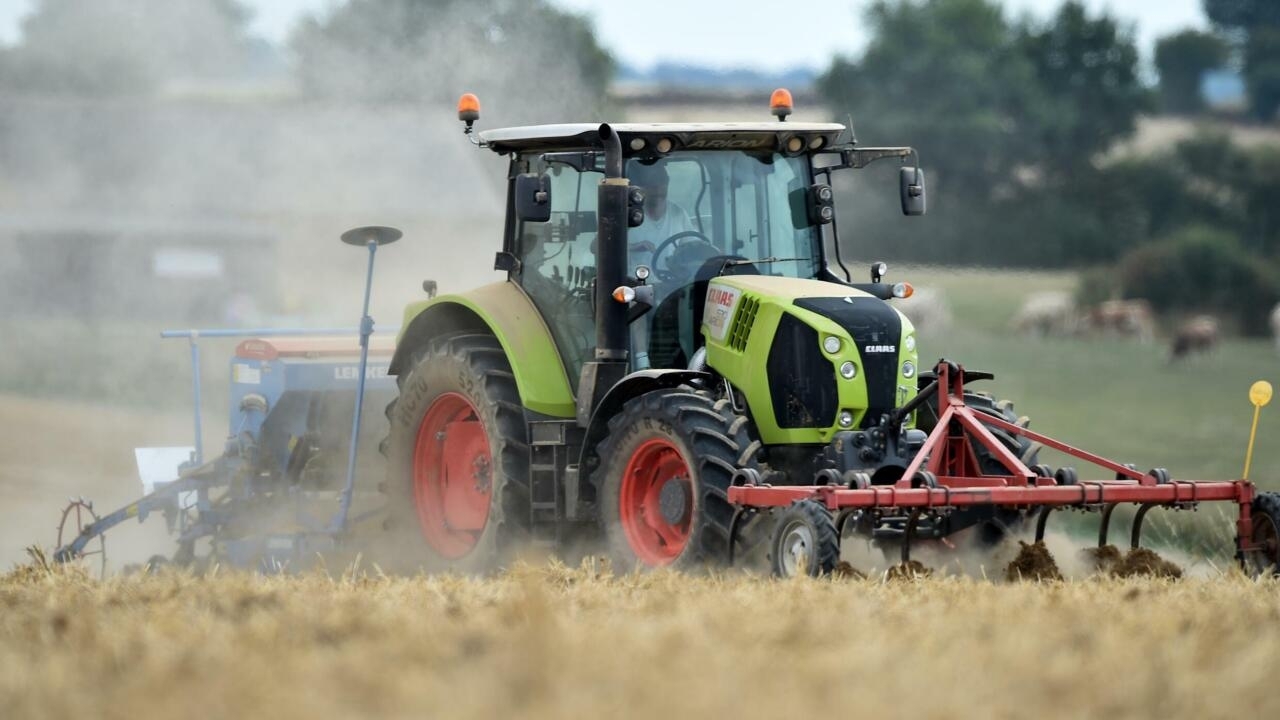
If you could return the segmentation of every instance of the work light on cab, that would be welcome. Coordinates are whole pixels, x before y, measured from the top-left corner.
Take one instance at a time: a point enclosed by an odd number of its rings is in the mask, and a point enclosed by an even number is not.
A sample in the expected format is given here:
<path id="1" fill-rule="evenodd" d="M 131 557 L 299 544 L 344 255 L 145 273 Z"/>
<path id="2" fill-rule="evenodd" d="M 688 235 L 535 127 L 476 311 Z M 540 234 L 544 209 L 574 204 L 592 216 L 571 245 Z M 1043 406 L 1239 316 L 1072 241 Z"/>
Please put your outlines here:
<path id="1" fill-rule="evenodd" d="M 465 93 L 460 96 L 457 106 L 458 119 L 463 122 L 469 127 L 480 118 L 480 104 L 477 96 L 471 93 Z"/>
<path id="2" fill-rule="evenodd" d="M 793 102 L 791 93 L 786 88 L 778 88 L 771 94 L 770 105 L 771 113 L 778 118 L 780 122 L 785 122 L 786 117 L 792 113 L 793 107 Z"/>

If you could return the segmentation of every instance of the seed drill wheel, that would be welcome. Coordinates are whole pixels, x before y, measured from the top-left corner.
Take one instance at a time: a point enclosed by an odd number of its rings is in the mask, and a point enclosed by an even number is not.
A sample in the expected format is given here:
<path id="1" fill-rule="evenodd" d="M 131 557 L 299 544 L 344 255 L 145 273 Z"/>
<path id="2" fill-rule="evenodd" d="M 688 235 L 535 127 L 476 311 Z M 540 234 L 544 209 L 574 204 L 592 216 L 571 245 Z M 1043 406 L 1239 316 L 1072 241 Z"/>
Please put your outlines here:
<path id="1" fill-rule="evenodd" d="M 459 334 L 434 340 L 409 373 L 400 375 L 400 396 L 388 407 L 389 435 L 382 448 L 388 462 L 389 526 L 409 547 L 421 550 L 425 557 L 415 558 L 432 569 L 449 568 L 476 573 L 496 568 L 526 535 L 529 516 L 528 447 L 521 401 L 506 356 L 496 339 L 489 335 Z"/>
<path id="2" fill-rule="evenodd" d="M 1254 500 L 1251 512 L 1253 527 L 1251 542 L 1257 549 L 1247 554 L 1244 560 L 1246 572 L 1253 576 L 1267 577 L 1280 574 L 1280 493 L 1261 493 Z"/>
<path id="3" fill-rule="evenodd" d="M 727 560 L 729 528 L 734 512 L 726 497 L 736 467 L 754 465 L 755 446 L 748 435 L 747 419 L 734 413 L 729 401 L 687 388 L 654 390 L 628 401 L 610 422 L 608 435 L 596 448 L 599 463 L 591 478 L 599 491 L 600 519 L 610 555 L 620 568 L 691 567 L 703 564 L 722 564 Z"/>
<path id="4" fill-rule="evenodd" d="M 770 558 L 772 570 L 775 575 L 789 578 L 804 574 L 815 577 L 832 573 L 839 561 L 840 550 L 838 533 L 830 511 L 819 502 L 805 499 L 796 501 L 779 513 L 770 543 Z"/>
<path id="5" fill-rule="evenodd" d="M 70 502 L 64 509 L 58 526 L 57 547 L 64 548 L 82 534 L 83 530 L 100 519 L 89 502 L 82 499 L 77 499 Z M 95 539 L 90 541 L 75 557 L 79 559 L 84 559 L 97 555 L 96 564 L 98 564 L 98 577 L 105 577 L 106 560 L 105 549 L 105 535 L 99 534 Z"/>

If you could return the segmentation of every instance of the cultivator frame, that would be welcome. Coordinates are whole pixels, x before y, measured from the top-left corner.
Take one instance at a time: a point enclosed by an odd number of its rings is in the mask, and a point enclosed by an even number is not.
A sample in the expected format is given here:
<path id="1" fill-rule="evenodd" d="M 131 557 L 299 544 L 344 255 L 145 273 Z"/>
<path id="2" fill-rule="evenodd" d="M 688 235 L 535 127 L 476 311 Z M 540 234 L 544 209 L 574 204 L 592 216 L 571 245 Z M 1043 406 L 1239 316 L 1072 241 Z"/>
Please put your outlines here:
<path id="1" fill-rule="evenodd" d="M 730 530 L 730 559 L 745 517 L 765 509 L 787 507 L 798 501 L 814 500 L 834 516 L 837 539 L 842 538 L 847 522 L 865 512 L 876 516 L 907 516 L 901 544 L 901 561 L 909 563 L 911 543 L 924 516 L 943 517 L 960 508 L 992 506 L 1038 513 L 1035 538 L 1042 541 L 1048 518 L 1054 509 L 1067 508 L 1102 512 L 1098 543 L 1105 546 L 1112 513 L 1119 504 L 1137 504 L 1131 535 L 1131 547 L 1139 547 L 1143 520 L 1152 507 L 1192 509 L 1202 502 L 1234 502 L 1238 506 L 1236 557 L 1242 562 L 1249 552 L 1260 549 L 1251 545 L 1253 530 L 1251 507 L 1256 489 L 1249 480 L 1174 480 L 1163 467 L 1141 473 L 1131 465 L 1121 464 L 967 406 L 963 400 L 966 381 L 991 378 L 985 373 L 966 373 L 960 365 L 942 359 L 935 368 L 936 378 L 890 418 L 894 427 L 933 397 L 937 399 L 938 422 L 897 482 L 872 485 L 868 474 L 849 471 L 842 475 L 843 484 L 811 485 L 772 485 L 757 471 L 739 471 L 727 494 L 736 511 Z M 1027 466 L 994 435 L 991 428 L 1023 437 L 1114 473 L 1113 479 L 1080 480 L 1074 468 L 1064 467 L 1052 473 L 1046 465 Z M 987 449 L 1007 472 L 1003 474 L 982 473 L 974 448 L 974 442 Z"/>

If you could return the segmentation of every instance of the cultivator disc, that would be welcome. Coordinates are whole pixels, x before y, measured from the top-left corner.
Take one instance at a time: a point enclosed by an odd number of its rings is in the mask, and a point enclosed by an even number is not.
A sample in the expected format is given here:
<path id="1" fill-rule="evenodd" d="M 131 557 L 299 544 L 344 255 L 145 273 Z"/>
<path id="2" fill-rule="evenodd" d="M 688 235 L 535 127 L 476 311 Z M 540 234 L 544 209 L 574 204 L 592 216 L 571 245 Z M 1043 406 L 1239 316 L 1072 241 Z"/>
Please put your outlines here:
<path id="1" fill-rule="evenodd" d="M 58 527 L 57 548 L 66 548 L 78 537 L 82 535 L 101 519 L 94 509 L 92 503 L 81 498 L 71 500 L 64 509 Z M 99 534 L 81 550 L 72 556 L 73 559 L 85 559 L 89 565 L 97 564 L 99 578 L 104 577 L 106 568 L 105 535 Z"/>

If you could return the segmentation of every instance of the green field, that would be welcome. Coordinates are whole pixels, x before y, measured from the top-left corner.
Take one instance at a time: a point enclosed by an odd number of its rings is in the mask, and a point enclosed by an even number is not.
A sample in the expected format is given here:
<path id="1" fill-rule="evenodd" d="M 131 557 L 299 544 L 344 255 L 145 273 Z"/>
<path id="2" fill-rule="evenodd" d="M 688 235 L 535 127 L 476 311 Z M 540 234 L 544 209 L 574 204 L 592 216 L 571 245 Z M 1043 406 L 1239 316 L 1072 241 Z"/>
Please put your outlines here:
<path id="1" fill-rule="evenodd" d="M 1010 330 L 1010 320 L 1027 296 L 1038 291 L 1072 289 L 1073 274 L 924 268 L 896 268 L 892 278 L 941 291 L 953 318 L 949 328 L 920 335 L 922 366 L 944 356 L 972 369 L 994 372 L 997 379 L 973 387 L 1015 401 L 1017 411 L 1032 418 L 1031 428 L 1098 454 L 1145 469 L 1165 466 L 1176 479 L 1227 479 L 1241 476 L 1253 413 L 1247 394 L 1251 383 L 1262 378 L 1280 387 L 1280 357 L 1269 341 L 1228 338 L 1212 353 L 1169 364 L 1167 340 L 1146 344 L 1123 339 L 1041 338 L 1020 336 Z M 1204 508 L 1196 515 L 1153 514 L 1150 525 L 1153 539 L 1223 558 L 1219 553 L 1229 549 L 1233 530 L 1223 508 Z M 1250 477 L 1264 489 L 1280 490 L 1280 404 L 1275 402 L 1261 413 Z M 1106 473 L 1047 450 L 1040 457 L 1051 466 L 1074 465 L 1083 477 L 1105 478 Z M 1092 533 L 1097 520 L 1069 516 L 1064 522 L 1078 531 Z M 1127 533 L 1127 523 L 1121 522 L 1115 532 Z"/>
<path id="2" fill-rule="evenodd" d="M 1280 386 L 1280 358 L 1272 344 L 1264 340 L 1227 339 L 1213 353 L 1170 364 L 1167 341 L 1147 344 L 1122 339 L 1040 338 L 1019 336 L 1009 329 L 1010 320 L 1027 295 L 1042 290 L 1071 289 L 1074 279 L 1070 274 L 902 269 L 894 277 L 942 291 L 954 318 L 950 329 L 920 337 L 922 365 L 944 356 L 971 368 L 994 372 L 997 380 L 974 386 L 1015 401 L 1018 411 L 1033 418 L 1032 428 L 1115 459 L 1135 463 L 1140 469 L 1167 467 L 1177 479 L 1239 478 L 1242 469 L 1253 409 L 1246 395 L 1251 384 L 1262 378 Z M 1261 484 L 1280 490 L 1280 411 L 1279 402 L 1262 410 L 1251 476 Z M 1051 465 L 1060 463 L 1046 454 Z"/>

